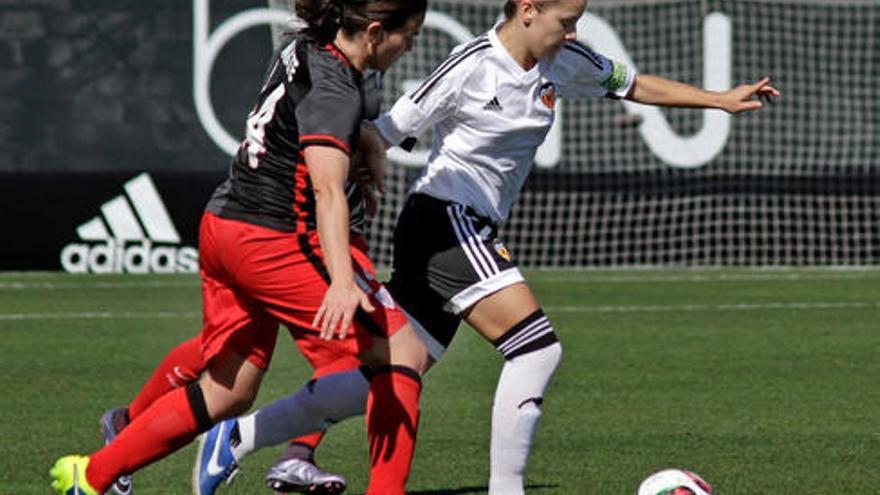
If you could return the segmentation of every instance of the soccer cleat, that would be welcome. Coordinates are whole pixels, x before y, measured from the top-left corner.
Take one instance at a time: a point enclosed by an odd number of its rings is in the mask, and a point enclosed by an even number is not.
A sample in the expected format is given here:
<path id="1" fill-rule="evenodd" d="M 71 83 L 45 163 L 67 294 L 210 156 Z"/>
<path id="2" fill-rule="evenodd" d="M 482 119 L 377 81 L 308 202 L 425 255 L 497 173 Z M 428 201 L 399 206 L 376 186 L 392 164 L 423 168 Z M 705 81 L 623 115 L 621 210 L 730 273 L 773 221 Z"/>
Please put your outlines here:
<path id="1" fill-rule="evenodd" d="M 232 419 L 217 423 L 212 429 L 200 436 L 193 473 L 193 495 L 213 495 L 221 482 L 231 483 L 240 470 L 232 452 L 232 443 L 238 441 L 238 420 Z"/>
<path id="2" fill-rule="evenodd" d="M 305 493 L 321 495 L 336 495 L 344 492 L 347 486 L 347 482 L 342 476 L 324 471 L 308 460 L 294 458 L 280 461 L 271 467 L 266 476 L 266 482 L 270 489 L 284 493 Z"/>
<path id="3" fill-rule="evenodd" d="M 103 414 L 100 421 L 101 430 L 106 446 L 129 424 L 128 409 L 123 407 L 109 410 Z M 115 482 L 111 485 L 110 490 L 114 495 L 133 495 L 133 485 L 131 475 L 124 474 L 119 476 Z"/>
<path id="4" fill-rule="evenodd" d="M 89 457 L 85 456 L 80 456 L 73 455 L 63 457 L 57 460 L 54 466 L 50 469 L 49 473 L 53 480 L 51 484 L 52 489 L 57 493 L 63 495 L 100 495 L 96 490 L 89 485 L 85 475 L 89 462 Z"/>

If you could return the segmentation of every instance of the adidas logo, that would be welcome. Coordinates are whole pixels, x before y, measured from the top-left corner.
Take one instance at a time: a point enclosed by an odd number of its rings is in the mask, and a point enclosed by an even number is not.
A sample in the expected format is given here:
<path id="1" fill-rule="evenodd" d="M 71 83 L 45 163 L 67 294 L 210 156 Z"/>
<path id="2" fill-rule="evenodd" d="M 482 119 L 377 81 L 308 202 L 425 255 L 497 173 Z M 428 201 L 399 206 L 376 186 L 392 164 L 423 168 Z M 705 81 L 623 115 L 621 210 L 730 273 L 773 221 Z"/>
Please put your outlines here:
<path id="1" fill-rule="evenodd" d="M 503 109 L 496 95 L 483 107 L 484 110 L 493 111 L 502 111 Z"/>
<path id="2" fill-rule="evenodd" d="M 101 205 L 101 214 L 84 223 L 76 229 L 80 240 L 96 242 L 100 244 L 75 243 L 66 245 L 61 252 L 61 264 L 65 271 L 72 273 L 192 273 L 198 272 L 198 251 L 191 247 L 179 247 L 180 237 L 149 175 L 144 173 L 124 183 L 125 193 Z"/>

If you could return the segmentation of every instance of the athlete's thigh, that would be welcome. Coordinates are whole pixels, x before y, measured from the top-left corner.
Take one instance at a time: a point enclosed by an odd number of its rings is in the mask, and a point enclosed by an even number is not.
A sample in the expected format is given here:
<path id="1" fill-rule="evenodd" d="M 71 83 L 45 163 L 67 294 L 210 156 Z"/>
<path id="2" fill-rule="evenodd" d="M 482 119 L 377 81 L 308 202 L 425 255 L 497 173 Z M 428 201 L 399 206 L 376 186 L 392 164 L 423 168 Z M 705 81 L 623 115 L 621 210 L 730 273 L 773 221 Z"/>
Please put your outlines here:
<path id="1" fill-rule="evenodd" d="M 436 361 L 429 351 L 423 337 L 419 335 L 412 324 L 408 323 L 389 337 L 377 337 L 373 339 L 372 344 L 369 348 L 360 353 L 359 357 L 364 365 L 373 367 L 385 365 L 404 366 L 415 370 L 420 374 L 424 374 Z"/>
<path id="2" fill-rule="evenodd" d="M 466 255 L 458 249 L 459 245 L 446 211 L 446 203 L 421 195 L 414 195 L 407 200 L 395 227 L 394 242 L 393 271 L 387 287 L 397 303 L 402 307 L 414 329 L 434 359 L 439 359 L 451 342 L 460 324 L 461 318 L 447 307 L 450 299 L 477 276 L 467 267 L 461 268 L 461 261 Z"/>
<path id="3" fill-rule="evenodd" d="M 237 289 L 247 294 L 270 314 L 287 325 L 298 328 L 309 327 L 329 285 L 329 277 L 321 259 L 317 234 L 302 234 L 282 232 L 256 227 L 250 236 L 243 236 L 240 248 L 241 253 L 231 272 Z"/>
<path id="4" fill-rule="evenodd" d="M 337 372 L 350 370 L 361 366 L 361 360 L 359 356 L 360 346 L 352 331 L 342 340 L 336 338 L 329 340 L 322 338 L 319 333 L 309 328 L 288 325 L 288 329 L 300 352 L 313 369 L 313 378 L 318 378 Z"/>
<path id="5" fill-rule="evenodd" d="M 383 342 L 407 324 L 406 316 L 383 285 L 376 278 L 375 268 L 366 253 L 366 246 L 360 237 L 353 237 L 349 251 L 356 283 L 370 299 L 375 310 L 368 313 L 358 308 L 353 321 L 353 329 L 342 339 L 323 340 L 312 323 L 328 286 L 329 278 L 324 267 L 319 246 L 303 247 L 310 250 L 306 257 L 311 268 L 299 268 L 298 273 L 281 271 L 280 277 L 297 277 L 299 281 L 306 281 L 306 287 L 297 289 L 294 294 L 281 291 L 263 299 L 270 303 L 269 312 L 284 321 L 304 356 L 317 371 L 338 370 L 353 367 L 360 357 L 375 345 L 377 340 Z"/>
<path id="6" fill-rule="evenodd" d="M 395 233 L 395 263 L 389 287 L 392 293 L 412 318 L 417 331 L 423 329 L 426 336 L 425 341 L 435 359 L 448 347 L 462 318 L 484 301 L 483 308 L 493 308 L 503 301 L 511 300 L 524 306 L 510 309 L 509 314 L 518 315 L 523 309 L 532 309 L 534 302 L 514 259 L 497 236 L 497 228 L 489 219 L 480 216 L 466 206 L 422 195 L 413 195 L 408 201 L 399 219 Z M 478 321 L 487 336 L 509 329 L 497 330 L 496 326 L 503 324 L 489 319 L 481 307 Z"/>
<path id="7" fill-rule="evenodd" d="M 256 396 L 266 369 L 261 367 L 247 357 L 227 347 L 211 361 L 199 381 L 210 417 L 215 422 L 243 413 L 249 408 Z"/>
<path id="8" fill-rule="evenodd" d="M 536 297 L 527 284 L 521 282 L 506 287 L 485 297 L 474 304 L 465 314 L 465 320 L 485 338 L 490 341 L 495 341 L 503 335 L 510 329 L 540 308 Z"/>
<path id="9" fill-rule="evenodd" d="M 231 255 L 228 238 L 233 237 L 240 226 L 206 213 L 200 231 L 203 326 L 200 338 L 200 343 L 203 360 L 209 367 L 215 358 L 228 351 L 233 352 L 262 369 L 268 368 L 276 340 L 278 322 L 263 310 L 261 305 L 245 292 L 240 289 L 229 274 L 227 262 Z"/>

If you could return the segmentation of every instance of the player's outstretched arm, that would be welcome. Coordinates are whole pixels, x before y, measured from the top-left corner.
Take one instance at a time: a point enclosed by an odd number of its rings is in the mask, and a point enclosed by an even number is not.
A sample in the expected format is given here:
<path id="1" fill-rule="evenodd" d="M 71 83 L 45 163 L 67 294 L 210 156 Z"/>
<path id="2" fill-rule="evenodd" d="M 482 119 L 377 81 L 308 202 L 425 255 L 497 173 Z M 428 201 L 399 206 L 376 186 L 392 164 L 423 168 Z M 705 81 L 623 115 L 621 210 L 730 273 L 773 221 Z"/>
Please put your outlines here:
<path id="1" fill-rule="evenodd" d="M 723 92 L 708 91 L 680 82 L 648 74 L 639 74 L 636 79 L 627 99 L 645 104 L 666 106 L 721 109 L 733 114 L 762 108 L 765 102 L 771 102 L 774 97 L 782 96 L 780 92 L 770 84 L 770 79 L 766 77 L 753 84 L 745 84 Z"/>

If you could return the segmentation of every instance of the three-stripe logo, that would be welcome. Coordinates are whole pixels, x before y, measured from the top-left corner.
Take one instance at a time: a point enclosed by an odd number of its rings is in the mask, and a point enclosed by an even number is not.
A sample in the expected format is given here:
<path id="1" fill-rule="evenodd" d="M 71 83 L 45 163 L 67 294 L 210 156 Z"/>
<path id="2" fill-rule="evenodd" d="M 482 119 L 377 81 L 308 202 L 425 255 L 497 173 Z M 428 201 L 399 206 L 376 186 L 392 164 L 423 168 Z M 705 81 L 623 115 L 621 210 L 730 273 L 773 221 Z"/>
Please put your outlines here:
<path id="1" fill-rule="evenodd" d="M 178 247 L 181 239 L 151 178 L 147 173 L 143 173 L 124 183 L 125 193 L 106 202 L 100 207 L 101 213 L 76 228 L 80 240 L 102 243 L 97 245 L 76 243 L 65 246 L 61 253 L 61 265 L 67 271 L 73 273 L 193 273 L 198 271 L 198 251 L 191 247 Z"/>
<path id="2" fill-rule="evenodd" d="M 489 102 L 484 105 L 483 110 L 500 112 L 504 110 L 497 96 L 494 96 Z"/>

